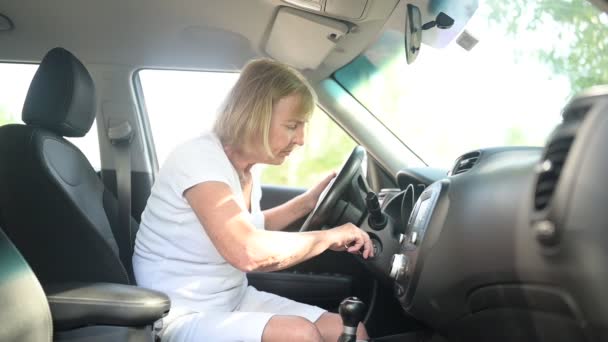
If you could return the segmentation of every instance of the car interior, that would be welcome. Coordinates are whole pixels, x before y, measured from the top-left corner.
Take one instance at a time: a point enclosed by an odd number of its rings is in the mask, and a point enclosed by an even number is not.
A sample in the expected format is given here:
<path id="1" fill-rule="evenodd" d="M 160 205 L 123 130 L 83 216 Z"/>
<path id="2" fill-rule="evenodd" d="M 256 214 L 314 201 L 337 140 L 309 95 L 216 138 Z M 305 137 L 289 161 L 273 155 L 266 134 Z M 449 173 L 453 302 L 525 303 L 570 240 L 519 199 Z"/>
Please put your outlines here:
<path id="1" fill-rule="evenodd" d="M 329 228 L 351 221 L 372 238 L 375 257 L 366 260 L 356 254 L 330 251 L 281 272 L 249 272 L 247 281 L 258 289 L 319 306 L 354 321 L 364 323 L 373 341 L 602 341 L 608 339 L 608 301 L 604 293 L 608 278 L 608 193 L 607 189 L 608 157 L 603 149 L 608 143 L 608 69 L 582 68 L 596 78 L 573 91 L 562 106 L 548 109 L 560 117 L 554 126 L 540 120 L 538 126 L 547 131 L 538 144 L 480 144 L 485 124 L 468 121 L 450 110 L 422 125 L 427 108 L 454 100 L 440 89 L 465 88 L 439 76 L 425 78 L 434 86 L 433 99 L 418 108 L 387 88 L 362 86 L 359 80 L 379 78 L 381 66 L 398 64 L 407 70 L 433 63 L 450 67 L 451 60 L 436 60 L 425 52 L 458 45 L 459 51 L 469 51 L 477 44 L 468 27 L 483 10 L 483 0 L 130 0 L 83 1 L 0 0 L 0 89 L 8 100 L 19 98 L 16 118 L 4 121 L 0 94 L 0 341 L 156 341 L 161 320 L 172 308 L 167 294 L 137 286 L 131 262 L 139 222 L 164 155 L 157 132 L 168 133 L 172 144 L 204 128 L 177 115 L 189 103 L 172 100 L 173 93 L 192 92 L 200 103 L 222 101 L 212 88 L 224 88 L 220 81 L 209 81 L 209 88 L 200 89 L 181 78 L 162 78 L 157 75 L 218 75 L 232 79 L 249 60 L 262 57 L 276 59 L 301 71 L 316 91 L 319 108 L 314 115 L 326 117 L 350 142 L 341 154 L 331 137 L 306 142 L 326 154 L 313 154 L 310 171 L 330 157 L 339 161 L 336 175 L 311 213 L 286 229 L 294 233 Z M 449 156 L 449 166 L 423 161 L 424 148 L 414 147 L 429 144 L 428 132 L 448 130 L 463 122 L 468 129 L 457 136 L 474 144 Z M 600 25 L 599 45 L 589 46 L 601 59 L 607 52 L 608 0 L 580 1 L 591 18 L 582 26 Z M 272 208 L 307 191 L 305 186 L 264 183 L 261 208 Z M 419 130 L 421 135 L 405 137 L 395 133 L 401 128 L 385 121 L 379 112 L 395 109 L 377 99 L 390 92 L 408 113 L 394 110 L 404 126 Z M 490 103 L 470 90 L 471 100 L 485 104 L 487 116 L 513 100 L 496 84 L 483 85 L 505 102 Z M 30 70 L 21 97 L 10 90 L 20 88 L 7 67 L 22 66 Z M 394 73 L 390 76 L 412 86 L 404 90 L 417 96 L 414 76 Z M 170 105 L 158 120 L 152 104 L 166 96 Z M 343 300 L 357 296 L 357 310 L 348 312 Z M 94 159 L 79 139 L 93 139 Z M 576 39 L 561 31 L 555 40 Z M 576 49 L 563 58 L 575 59 L 581 56 Z M 399 62 L 382 60 L 398 52 Z M 510 2 L 491 0 L 495 9 Z M 159 93 L 148 82 L 155 76 Z M 543 0 L 537 0 L 535 10 L 543 10 Z"/>

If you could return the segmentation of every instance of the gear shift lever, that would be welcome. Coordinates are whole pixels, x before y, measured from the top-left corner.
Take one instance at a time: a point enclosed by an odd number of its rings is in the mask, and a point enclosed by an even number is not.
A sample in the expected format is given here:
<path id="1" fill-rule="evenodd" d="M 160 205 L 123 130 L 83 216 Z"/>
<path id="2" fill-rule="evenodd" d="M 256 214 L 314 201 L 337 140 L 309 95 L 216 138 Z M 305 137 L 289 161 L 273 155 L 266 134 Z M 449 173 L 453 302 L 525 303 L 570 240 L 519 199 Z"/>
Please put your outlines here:
<path id="1" fill-rule="evenodd" d="M 339 313 L 344 324 L 343 331 L 337 342 L 356 342 L 356 334 L 358 325 L 362 320 L 365 313 L 365 304 L 356 297 L 349 297 L 342 301 L 339 307 Z"/>

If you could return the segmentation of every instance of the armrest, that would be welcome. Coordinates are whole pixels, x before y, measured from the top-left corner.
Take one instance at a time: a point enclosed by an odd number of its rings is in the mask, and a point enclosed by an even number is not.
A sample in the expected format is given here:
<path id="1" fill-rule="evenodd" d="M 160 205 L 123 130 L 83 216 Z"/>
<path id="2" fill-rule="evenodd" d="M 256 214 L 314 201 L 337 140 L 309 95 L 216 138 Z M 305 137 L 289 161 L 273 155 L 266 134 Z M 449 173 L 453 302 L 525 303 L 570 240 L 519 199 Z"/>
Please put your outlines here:
<path id="1" fill-rule="evenodd" d="M 54 324 L 56 330 L 66 330 L 89 325 L 103 325 L 136 327 L 150 325 L 167 314 L 170 308 L 170 301 L 167 295 L 160 292 L 128 285 L 107 283 L 68 283 L 51 285 L 45 288 Z"/>

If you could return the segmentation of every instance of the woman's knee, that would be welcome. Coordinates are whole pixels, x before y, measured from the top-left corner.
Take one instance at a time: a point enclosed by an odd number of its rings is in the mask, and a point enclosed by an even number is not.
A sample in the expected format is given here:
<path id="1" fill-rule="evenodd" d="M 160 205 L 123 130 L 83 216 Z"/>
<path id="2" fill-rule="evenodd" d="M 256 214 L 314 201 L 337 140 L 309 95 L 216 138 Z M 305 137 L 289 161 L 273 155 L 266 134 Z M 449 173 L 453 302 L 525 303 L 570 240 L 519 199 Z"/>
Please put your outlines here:
<path id="1" fill-rule="evenodd" d="M 357 339 L 360 340 L 368 340 L 369 338 L 369 336 L 363 323 L 359 323 L 357 330 Z"/>
<path id="2" fill-rule="evenodd" d="M 315 324 L 311 322 L 304 318 L 300 318 L 302 322 L 299 326 L 297 336 L 297 341 L 323 342 L 322 336 Z"/>
<path id="3" fill-rule="evenodd" d="M 288 340 L 292 342 L 322 342 L 323 339 L 315 324 L 302 317 L 294 316 L 273 316 L 269 321 L 264 330 L 262 340 L 264 342 L 284 341 Z"/>

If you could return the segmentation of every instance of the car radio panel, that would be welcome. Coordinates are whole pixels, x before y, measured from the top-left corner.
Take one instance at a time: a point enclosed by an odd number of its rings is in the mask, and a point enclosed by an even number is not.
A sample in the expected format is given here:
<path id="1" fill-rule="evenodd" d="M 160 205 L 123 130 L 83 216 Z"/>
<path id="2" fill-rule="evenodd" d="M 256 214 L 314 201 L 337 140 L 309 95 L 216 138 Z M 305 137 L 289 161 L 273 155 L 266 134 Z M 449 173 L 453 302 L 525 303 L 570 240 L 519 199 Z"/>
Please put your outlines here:
<path id="1" fill-rule="evenodd" d="M 399 252 L 392 257 L 390 274 L 395 283 L 395 295 L 399 300 L 404 308 L 408 306 L 414 292 L 418 276 L 416 270 L 417 266 L 422 262 L 420 253 L 423 251 L 422 244 L 426 235 L 432 219 L 434 210 L 437 205 L 440 195 L 447 187 L 447 183 L 440 181 L 434 183 L 425 189 L 414 205 L 409 217 L 405 223 L 406 227 Z M 403 198 L 406 200 L 407 196 Z"/>

